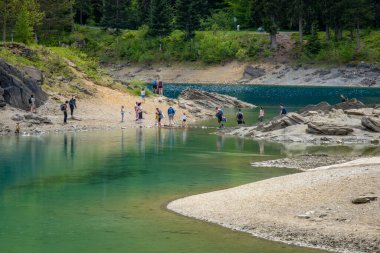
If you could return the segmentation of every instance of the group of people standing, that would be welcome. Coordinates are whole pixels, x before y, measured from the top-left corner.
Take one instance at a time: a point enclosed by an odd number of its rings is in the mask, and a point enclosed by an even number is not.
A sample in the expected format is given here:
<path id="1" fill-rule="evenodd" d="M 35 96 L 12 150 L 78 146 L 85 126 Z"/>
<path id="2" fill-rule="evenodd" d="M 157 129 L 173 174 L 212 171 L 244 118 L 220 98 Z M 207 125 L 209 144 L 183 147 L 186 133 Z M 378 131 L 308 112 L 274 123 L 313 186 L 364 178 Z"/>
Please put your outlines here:
<path id="1" fill-rule="evenodd" d="M 71 118 L 74 118 L 74 110 L 77 109 L 76 98 L 75 96 L 71 96 L 73 97 L 69 100 L 66 100 L 65 103 L 60 106 L 60 108 L 64 115 L 64 124 L 67 124 L 68 114 L 68 109 L 70 109 Z"/>
<path id="2" fill-rule="evenodd" d="M 154 94 L 156 94 L 163 95 L 164 93 L 164 86 L 163 81 L 154 79 L 153 82 L 152 90 Z"/>
<path id="3" fill-rule="evenodd" d="M 224 126 L 224 122 L 228 121 L 224 115 L 224 112 L 221 108 L 217 107 L 216 108 L 216 113 L 215 115 L 217 119 L 219 126 L 219 128 L 223 128 Z M 236 115 L 236 120 L 238 125 L 246 124 L 245 123 L 244 115 L 240 108 L 238 111 Z M 258 122 L 261 123 L 264 121 L 265 112 L 264 107 L 260 106 L 259 113 Z M 281 103 L 280 108 L 280 115 L 285 115 L 288 113 L 286 108 Z"/>

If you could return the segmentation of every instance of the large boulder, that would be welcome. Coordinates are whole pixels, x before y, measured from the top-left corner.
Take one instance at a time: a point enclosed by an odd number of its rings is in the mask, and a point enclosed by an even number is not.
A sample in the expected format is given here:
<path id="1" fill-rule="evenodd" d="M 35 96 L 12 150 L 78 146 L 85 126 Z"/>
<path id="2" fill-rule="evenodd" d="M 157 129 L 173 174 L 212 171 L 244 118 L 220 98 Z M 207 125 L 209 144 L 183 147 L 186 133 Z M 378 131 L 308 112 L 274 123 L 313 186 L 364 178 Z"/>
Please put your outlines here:
<path id="1" fill-rule="evenodd" d="M 14 107 L 21 109 L 27 109 L 29 104 L 28 103 L 29 98 L 31 94 L 34 94 L 36 101 L 36 105 L 39 106 L 48 100 L 48 95 L 44 92 L 42 90 L 40 86 L 42 82 L 42 75 L 38 70 L 31 68 L 24 68 L 24 70 L 20 70 L 12 65 L 7 64 L 4 60 L 0 60 L 0 86 L 3 90 L 3 94 L 0 98 L 0 105 L 2 99 L 7 103 Z"/>
<path id="2" fill-rule="evenodd" d="M 379 118 L 371 117 L 363 117 L 361 123 L 362 121 L 362 125 L 367 129 L 371 131 L 378 132 L 380 132 L 380 120 Z"/>
<path id="3" fill-rule="evenodd" d="M 310 134 L 323 135 L 334 135 L 343 136 L 348 135 L 353 132 L 353 129 L 349 127 L 337 125 L 321 123 L 311 122 L 308 123 L 308 129 L 307 127 L 306 132 Z"/>
<path id="4" fill-rule="evenodd" d="M 333 106 L 333 109 L 339 109 L 346 110 L 355 109 L 359 109 L 367 107 L 365 104 L 360 101 L 359 101 L 356 99 L 351 99 L 351 100 L 337 104 L 338 105 Z"/>
<path id="5" fill-rule="evenodd" d="M 326 112 L 330 111 L 332 107 L 329 103 L 325 102 L 322 102 L 316 105 L 309 105 L 299 110 L 298 113 L 302 114 L 303 113 L 313 111 L 321 111 Z"/>
<path id="6" fill-rule="evenodd" d="M 178 99 L 180 104 L 186 104 L 190 106 L 198 106 L 204 109 L 215 109 L 215 107 L 232 108 L 248 108 L 252 109 L 257 107 L 255 105 L 241 101 L 236 98 L 231 96 L 214 93 L 198 90 L 188 88 L 183 90 L 181 94 Z"/>
<path id="7" fill-rule="evenodd" d="M 4 88 L 3 90 L 0 86 L 0 108 L 7 106 L 6 105 L 6 103 L 3 96 L 4 94 Z"/>
<path id="8" fill-rule="evenodd" d="M 307 119 L 296 113 L 288 113 L 287 115 L 283 116 L 279 116 L 277 117 L 265 124 L 259 125 L 257 128 L 258 131 L 267 132 L 273 131 L 285 128 L 290 126 L 302 124 L 306 124 L 308 121 Z"/>
<path id="9" fill-rule="evenodd" d="M 245 68 L 244 73 L 243 79 L 250 79 L 248 80 L 256 79 L 265 75 L 266 74 L 265 69 L 260 68 L 258 67 L 254 67 L 250 65 Z"/>

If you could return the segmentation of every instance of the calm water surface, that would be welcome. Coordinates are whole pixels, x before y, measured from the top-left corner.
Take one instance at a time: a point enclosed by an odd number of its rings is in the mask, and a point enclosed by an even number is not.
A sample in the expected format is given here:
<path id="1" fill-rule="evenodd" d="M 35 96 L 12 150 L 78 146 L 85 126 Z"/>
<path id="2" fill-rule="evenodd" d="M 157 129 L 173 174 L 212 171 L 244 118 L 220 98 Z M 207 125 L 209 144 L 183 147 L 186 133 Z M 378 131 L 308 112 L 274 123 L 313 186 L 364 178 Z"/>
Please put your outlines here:
<path id="1" fill-rule="evenodd" d="M 320 251 L 295 247 L 254 238 L 248 235 L 180 216 L 165 210 L 166 202 L 177 198 L 203 192 L 235 186 L 254 181 L 296 172 L 291 170 L 251 168 L 250 162 L 276 158 L 284 156 L 283 146 L 212 135 L 203 130 L 134 129 L 125 131 L 82 133 L 36 137 L 0 137 L 0 252 L 13 253 L 33 252 L 37 253 L 66 252 L 116 252 L 166 253 L 175 252 L 203 253 L 262 252 L 320 252 Z"/>

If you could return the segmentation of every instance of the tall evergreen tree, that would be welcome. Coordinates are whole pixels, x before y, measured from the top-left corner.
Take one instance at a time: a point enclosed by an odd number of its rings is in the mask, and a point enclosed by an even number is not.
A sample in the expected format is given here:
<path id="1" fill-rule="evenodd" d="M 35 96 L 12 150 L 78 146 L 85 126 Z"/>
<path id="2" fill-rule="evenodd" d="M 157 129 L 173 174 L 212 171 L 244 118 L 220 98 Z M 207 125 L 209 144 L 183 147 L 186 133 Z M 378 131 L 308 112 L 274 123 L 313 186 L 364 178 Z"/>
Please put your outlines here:
<path id="1" fill-rule="evenodd" d="M 5 41 L 7 40 L 8 25 L 14 17 L 17 9 L 17 1 L 15 0 L 0 0 L 0 19 L 2 30 L 2 40 Z"/>
<path id="2" fill-rule="evenodd" d="M 126 27 L 127 13 L 127 8 L 130 2 L 129 0 L 105 0 L 103 4 L 103 13 L 102 20 L 101 22 L 102 26 L 112 28 L 121 29 Z"/>
<path id="3" fill-rule="evenodd" d="M 259 9 L 261 11 L 262 15 L 262 16 L 261 20 L 266 31 L 270 34 L 271 48 L 272 49 L 277 49 L 277 38 L 276 36 L 278 32 L 280 20 L 281 20 L 282 15 L 286 9 L 285 10 L 284 0 L 255 0 L 255 8 Z"/>
<path id="4" fill-rule="evenodd" d="M 149 28 L 149 34 L 152 36 L 163 36 L 167 35 L 171 32 L 172 28 L 172 12 L 171 7 L 169 4 L 168 0 L 152 0 L 151 3 L 150 9 Z"/>
<path id="5" fill-rule="evenodd" d="M 178 28 L 185 31 L 186 38 L 190 38 L 194 36 L 195 32 L 200 26 L 200 21 L 205 12 L 207 1 L 203 0 L 176 0 L 176 24 Z"/>
<path id="6" fill-rule="evenodd" d="M 21 4 L 19 12 L 18 10 L 17 18 L 15 26 L 15 36 L 17 41 L 27 44 L 31 43 L 33 40 L 33 25 L 31 22 L 31 17 L 30 13 L 25 4 Z"/>

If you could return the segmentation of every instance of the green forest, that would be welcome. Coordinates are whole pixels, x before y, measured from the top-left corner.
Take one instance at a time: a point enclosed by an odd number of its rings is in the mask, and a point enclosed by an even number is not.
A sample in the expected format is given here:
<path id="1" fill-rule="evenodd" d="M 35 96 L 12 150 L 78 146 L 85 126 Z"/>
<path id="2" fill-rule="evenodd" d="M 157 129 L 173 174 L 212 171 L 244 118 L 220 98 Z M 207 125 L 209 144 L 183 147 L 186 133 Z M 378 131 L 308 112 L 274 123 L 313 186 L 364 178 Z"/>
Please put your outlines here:
<path id="1" fill-rule="evenodd" d="M 103 62 L 123 60 L 144 63 L 168 61 L 200 61 L 206 63 L 218 63 L 232 59 L 249 60 L 270 57 L 278 48 L 277 33 L 290 31 L 295 42 L 293 57 L 301 61 L 342 63 L 363 60 L 375 63 L 380 62 L 380 0 L 223 0 L 64 0 L 60 1 L 46 0 L 0 0 L 0 28 L 3 42 L 18 42 L 28 44 L 37 44 L 50 47 L 69 46 Z"/>

